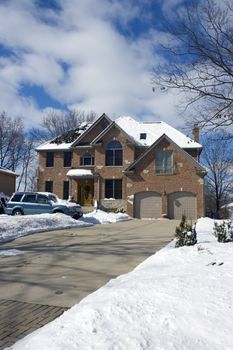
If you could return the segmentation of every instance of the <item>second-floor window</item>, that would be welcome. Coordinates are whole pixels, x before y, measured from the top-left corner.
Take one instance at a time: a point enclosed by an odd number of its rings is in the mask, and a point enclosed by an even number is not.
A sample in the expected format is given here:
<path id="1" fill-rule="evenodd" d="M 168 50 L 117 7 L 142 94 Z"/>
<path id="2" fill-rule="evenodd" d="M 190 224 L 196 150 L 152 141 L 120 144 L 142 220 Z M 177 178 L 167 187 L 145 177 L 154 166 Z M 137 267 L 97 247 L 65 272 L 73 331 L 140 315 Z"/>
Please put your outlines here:
<path id="1" fill-rule="evenodd" d="M 72 157 L 72 152 L 64 152 L 64 167 L 71 167 Z"/>
<path id="2" fill-rule="evenodd" d="M 156 170 L 156 174 L 172 174 L 173 172 L 173 152 L 171 151 L 158 151 L 156 154 L 155 164 Z"/>
<path id="3" fill-rule="evenodd" d="M 84 154 L 80 159 L 80 165 L 85 166 L 89 166 L 94 165 L 94 158 L 91 154 L 87 152 L 87 153 Z"/>
<path id="4" fill-rule="evenodd" d="M 46 167 L 53 167 L 54 165 L 54 152 L 47 152 L 46 155 Z"/>
<path id="5" fill-rule="evenodd" d="M 107 145 L 106 152 L 106 158 L 105 165 L 108 166 L 121 166 L 123 161 L 123 152 L 121 143 L 115 140 L 113 140 Z"/>

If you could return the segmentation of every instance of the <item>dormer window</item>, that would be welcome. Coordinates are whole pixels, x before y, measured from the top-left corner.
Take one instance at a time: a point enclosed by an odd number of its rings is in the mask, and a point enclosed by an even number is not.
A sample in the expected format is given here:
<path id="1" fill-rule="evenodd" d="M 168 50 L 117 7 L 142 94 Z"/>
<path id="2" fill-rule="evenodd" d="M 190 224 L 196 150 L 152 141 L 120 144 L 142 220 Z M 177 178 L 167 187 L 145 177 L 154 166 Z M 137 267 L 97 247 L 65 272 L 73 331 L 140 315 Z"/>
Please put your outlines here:
<path id="1" fill-rule="evenodd" d="M 147 136 L 147 134 L 145 133 L 140 133 L 140 140 L 146 140 Z"/>

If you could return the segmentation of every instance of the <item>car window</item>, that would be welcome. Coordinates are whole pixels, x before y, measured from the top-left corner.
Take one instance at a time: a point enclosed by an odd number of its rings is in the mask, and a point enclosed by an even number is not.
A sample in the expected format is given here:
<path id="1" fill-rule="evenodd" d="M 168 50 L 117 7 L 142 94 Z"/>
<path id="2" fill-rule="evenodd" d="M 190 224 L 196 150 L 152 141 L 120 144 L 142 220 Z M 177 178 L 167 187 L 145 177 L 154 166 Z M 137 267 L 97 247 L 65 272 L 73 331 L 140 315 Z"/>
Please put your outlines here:
<path id="1" fill-rule="evenodd" d="M 49 194 L 48 196 L 50 200 L 51 200 L 56 203 L 57 201 L 57 197 L 55 195 Z"/>
<path id="2" fill-rule="evenodd" d="M 43 204 L 48 204 L 49 202 L 49 200 L 46 196 L 38 194 L 37 198 L 37 202 Z"/>
<path id="3" fill-rule="evenodd" d="M 11 199 L 12 202 L 19 202 L 21 199 L 23 195 L 24 194 L 14 194 L 12 198 Z"/>
<path id="4" fill-rule="evenodd" d="M 36 195 L 34 194 L 29 194 L 25 195 L 22 201 L 25 202 L 35 203 L 36 201 Z"/>

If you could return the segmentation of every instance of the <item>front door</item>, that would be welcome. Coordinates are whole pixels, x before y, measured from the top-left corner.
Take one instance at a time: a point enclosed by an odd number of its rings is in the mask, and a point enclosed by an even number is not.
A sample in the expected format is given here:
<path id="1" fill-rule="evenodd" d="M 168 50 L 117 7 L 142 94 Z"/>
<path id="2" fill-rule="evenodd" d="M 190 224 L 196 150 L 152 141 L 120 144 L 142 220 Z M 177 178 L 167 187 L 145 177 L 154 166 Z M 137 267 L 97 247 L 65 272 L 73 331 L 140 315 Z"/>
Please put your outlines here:
<path id="1" fill-rule="evenodd" d="M 79 181 L 78 188 L 78 194 L 79 192 L 78 201 L 79 203 L 84 206 L 89 206 L 93 205 L 93 180 L 85 180 L 83 181 Z"/>
<path id="2" fill-rule="evenodd" d="M 92 186 L 91 188 L 90 184 L 85 184 L 83 188 L 83 200 L 84 206 L 88 206 L 92 205 Z"/>

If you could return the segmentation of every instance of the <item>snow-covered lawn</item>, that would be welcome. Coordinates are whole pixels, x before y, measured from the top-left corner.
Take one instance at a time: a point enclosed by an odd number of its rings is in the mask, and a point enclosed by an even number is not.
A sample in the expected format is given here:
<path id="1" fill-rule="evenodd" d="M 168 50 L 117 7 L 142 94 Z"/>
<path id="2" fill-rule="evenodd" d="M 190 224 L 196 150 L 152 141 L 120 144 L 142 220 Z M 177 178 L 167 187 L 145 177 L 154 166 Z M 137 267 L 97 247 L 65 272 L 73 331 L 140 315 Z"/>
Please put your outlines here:
<path id="1" fill-rule="evenodd" d="M 60 213 L 54 214 L 26 215 L 28 216 L 16 216 L 0 215 L 0 242 L 6 242 L 26 235 L 52 230 L 71 228 L 78 227 L 91 226 L 94 224 L 99 224 L 114 223 L 118 221 L 126 220 L 130 219 L 128 215 L 119 213 L 120 214 L 108 213 L 104 212 L 100 210 L 98 210 L 88 214 L 85 214 L 80 220 L 76 220 L 66 215 Z"/>
<path id="2" fill-rule="evenodd" d="M 212 233 L 214 220 L 205 218 L 198 220 L 197 228 L 198 238 L 198 244 L 191 247 L 174 248 L 174 242 L 146 260 L 134 270 L 113 280 L 83 300 L 52 322 L 16 343 L 11 349 L 18 350 L 72 350 L 76 349 L 121 350 L 137 350 L 141 349 L 160 350 L 232 350 L 233 343 L 233 243 L 218 243 Z"/>

